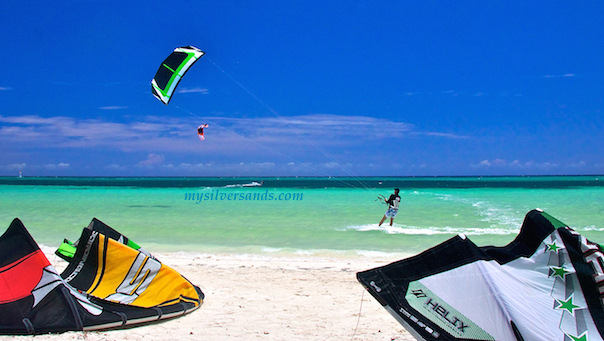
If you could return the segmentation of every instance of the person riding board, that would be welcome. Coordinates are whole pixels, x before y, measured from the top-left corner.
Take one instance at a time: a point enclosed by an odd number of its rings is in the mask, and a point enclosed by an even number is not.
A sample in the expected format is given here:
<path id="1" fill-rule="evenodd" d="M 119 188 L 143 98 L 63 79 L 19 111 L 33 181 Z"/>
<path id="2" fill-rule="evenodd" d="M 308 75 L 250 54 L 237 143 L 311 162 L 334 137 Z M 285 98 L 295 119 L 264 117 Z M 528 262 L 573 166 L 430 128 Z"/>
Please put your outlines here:
<path id="1" fill-rule="evenodd" d="M 384 221 L 388 218 L 390 218 L 390 226 L 392 226 L 394 217 L 396 217 L 401 199 L 399 195 L 399 188 L 395 188 L 394 190 L 394 194 L 391 195 L 388 199 L 383 202 L 388 205 L 388 208 L 383 217 L 379 223 L 380 227 Z M 382 200 L 386 198 L 382 197 L 379 199 Z"/>

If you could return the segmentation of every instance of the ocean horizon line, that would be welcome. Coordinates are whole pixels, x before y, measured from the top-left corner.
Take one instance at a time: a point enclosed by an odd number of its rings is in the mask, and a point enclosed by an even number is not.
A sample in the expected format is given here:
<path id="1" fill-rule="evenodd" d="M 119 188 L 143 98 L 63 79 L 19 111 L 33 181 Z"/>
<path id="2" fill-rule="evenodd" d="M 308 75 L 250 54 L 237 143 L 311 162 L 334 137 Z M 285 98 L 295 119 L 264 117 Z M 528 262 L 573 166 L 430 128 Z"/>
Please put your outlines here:
<path id="1" fill-rule="evenodd" d="M 0 175 L 0 179 L 7 178 L 109 178 L 113 179 L 126 178 L 164 178 L 168 179 L 177 178 L 209 178 L 232 179 L 239 179 L 237 178 L 248 179 L 287 178 L 317 178 L 321 179 L 344 178 L 350 179 L 361 178 L 452 178 L 534 178 L 543 177 L 547 178 L 558 177 L 595 177 L 604 176 L 603 174 L 529 174 L 527 175 L 368 175 L 356 176 L 352 175 L 334 176 L 316 175 L 318 176 L 308 175 L 300 176 L 288 175 L 278 176 L 280 175 L 236 176 L 193 176 L 177 175 L 173 176 L 153 175 L 154 176 L 146 175 L 126 175 L 122 176 L 114 175 L 27 175 Z"/>
<path id="2" fill-rule="evenodd" d="M 167 177 L 145 176 L 141 177 L 127 176 L 118 177 L 108 176 L 67 176 L 63 177 L 55 176 L 0 177 L 0 185 L 23 186 L 21 185 L 40 186 L 120 187 L 163 188 L 246 188 L 250 189 L 257 188 L 338 188 L 361 189 L 391 189 L 397 187 L 403 190 L 419 188 L 559 188 L 586 187 L 604 187 L 604 175 L 524 175 L 522 176 L 366 176 L 362 177 L 344 176 L 288 176 L 284 177 L 270 176 L 256 177 L 250 176 L 240 177 Z"/>

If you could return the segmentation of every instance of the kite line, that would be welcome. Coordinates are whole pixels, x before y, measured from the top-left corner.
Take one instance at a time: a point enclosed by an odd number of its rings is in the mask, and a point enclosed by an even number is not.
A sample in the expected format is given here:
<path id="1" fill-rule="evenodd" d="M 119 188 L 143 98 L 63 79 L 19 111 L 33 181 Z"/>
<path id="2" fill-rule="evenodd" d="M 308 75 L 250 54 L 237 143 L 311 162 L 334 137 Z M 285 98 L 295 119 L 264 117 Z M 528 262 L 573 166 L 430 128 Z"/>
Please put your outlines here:
<path id="1" fill-rule="evenodd" d="M 359 188 L 345 181 L 330 176 L 322 171 L 281 152 L 238 133 L 235 131 L 219 124 L 212 120 L 198 115 L 177 105 L 172 105 L 176 108 L 193 116 L 204 120 L 219 128 L 237 136 L 243 139 L 253 143 L 271 151 L 272 152 L 281 156 L 297 164 L 299 164 L 312 170 L 326 177 L 329 177 L 338 182 L 350 188 Z M 366 186 L 364 187 L 367 189 L 369 188 Z"/>
<path id="2" fill-rule="evenodd" d="M 305 139 L 305 141 L 319 151 L 326 157 L 337 165 L 341 169 L 347 174 L 353 178 L 359 183 L 366 189 L 369 189 L 369 186 L 356 175 L 349 170 L 343 166 L 332 156 L 328 152 L 308 138 L 303 133 L 293 126 L 283 117 L 274 109 L 263 101 L 218 65 L 210 58 L 206 57 L 207 61 L 208 60 L 224 74 L 259 103 L 266 109 L 290 128 L 299 135 Z"/>
<path id="3" fill-rule="evenodd" d="M 363 304 L 363 299 L 365 291 L 365 289 L 363 288 L 360 305 L 357 322 L 355 328 L 354 327 L 354 332 L 352 336 L 351 341 L 355 338 L 360 321 L 362 308 Z"/>
<path id="4" fill-rule="evenodd" d="M 163 61 L 151 83 L 153 95 L 167 106 L 182 78 L 192 65 L 198 61 L 206 53 L 196 47 L 192 46 L 178 47 Z M 329 160 L 339 167 L 344 173 L 353 178 L 367 190 L 370 190 L 369 186 L 362 180 L 339 162 L 323 148 L 304 135 L 301 131 L 292 125 L 289 120 L 280 115 L 277 111 L 262 100 L 208 57 L 206 57 L 213 65 L 253 98 L 262 106 L 287 126 L 292 131 L 303 137 L 306 142 L 324 155 Z M 317 172 L 318 170 L 273 149 L 266 147 L 274 152 L 298 163 L 307 166 Z M 204 140 L 203 129 L 207 127 L 207 124 L 203 124 L 198 127 L 198 134 L 200 139 Z M 249 139 L 235 132 L 215 123 L 219 127 L 244 138 Z M 181 110 L 188 112 L 192 115 L 204 119 L 208 119 L 199 116 L 189 111 L 178 107 Z M 349 186 L 355 188 L 357 186 Z"/>

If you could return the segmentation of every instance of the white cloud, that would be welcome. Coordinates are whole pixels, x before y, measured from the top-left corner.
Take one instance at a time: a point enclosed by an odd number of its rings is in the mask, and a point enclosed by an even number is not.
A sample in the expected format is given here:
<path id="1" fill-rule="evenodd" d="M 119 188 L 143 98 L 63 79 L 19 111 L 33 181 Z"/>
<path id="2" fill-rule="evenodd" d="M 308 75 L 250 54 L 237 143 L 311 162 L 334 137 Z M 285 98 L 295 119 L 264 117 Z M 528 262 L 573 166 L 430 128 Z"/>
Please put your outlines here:
<path id="1" fill-rule="evenodd" d="M 140 164 L 135 167 L 143 168 L 154 173 L 159 172 L 163 174 L 191 174 L 207 176 L 226 176 L 246 174 L 249 175 L 264 175 L 273 173 L 285 176 L 290 175 L 320 175 L 327 176 L 335 173 L 346 175 L 351 175 L 354 169 L 358 169 L 373 168 L 368 164 L 356 164 L 344 163 L 341 165 L 335 162 L 301 163 L 249 162 L 223 162 L 217 163 L 213 162 L 193 164 L 184 162 L 179 164 L 167 164 L 150 162 L 144 165 Z M 121 167 L 116 170 L 124 170 L 127 168 Z"/>
<path id="2" fill-rule="evenodd" d="M 382 145 L 396 139 L 403 138 L 411 134 L 449 139 L 467 138 L 450 133 L 416 131 L 414 124 L 373 117 L 318 114 L 287 117 L 241 118 L 220 116 L 190 118 L 147 116 L 136 117 L 136 121 L 114 122 L 98 119 L 86 119 L 62 116 L 44 117 L 35 115 L 13 116 L 0 116 L 0 146 L 9 146 L 14 149 L 24 148 L 55 149 L 75 148 L 79 149 L 100 148 L 104 150 L 120 150 L 126 152 L 189 153 L 193 156 L 227 155 L 278 154 L 296 163 L 295 155 L 306 155 L 310 152 L 328 154 L 327 150 L 341 151 L 366 145 Z M 201 123 L 210 123 L 205 132 L 206 139 L 202 143 L 197 136 L 197 126 Z M 144 160 L 146 166 L 153 161 Z"/>
<path id="3" fill-rule="evenodd" d="M 179 88 L 177 91 L 177 93 L 200 93 L 206 95 L 204 94 L 209 94 L 209 90 L 207 88 L 203 88 L 197 87 L 195 88 Z"/>
<path id="4" fill-rule="evenodd" d="M 150 153 L 147 158 L 147 159 L 140 162 L 138 164 L 142 166 L 159 165 L 163 164 L 164 160 L 165 162 L 165 158 L 163 155 L 159 154 Z"/>
<path id="5" fill-rule="evenodd" d="M 185 129 L 195 130 L 192 126 L 182 123 L 172 123 L 173 120 L 163 119 L 163 122 L 153 122 L 158 119 L 151 117 L 147 118 L 150 122 L 121 123 L 104 121 L 96 119 L 78 119 L 71 117 L 58 116 L 46 118 L 32 115 L 24 116 L 0 116 L 0 143 L 15 146 L 30 146 L 42 148 L 76 148 L 107 147 L 125 150 L 149 150 L 154 144 L 166 147 L 170 145 L 170 135 L 182 136 Z"/>
<path id="6" fill-rule="evenodd" d="M 346 143 L 389 138 L 397 138 L 402 137 L 407 133 L 413 131 L 414 125 L 402 122 L 397 122 L 385 119 L 363 116 L 352 116 L 321 114 L 311 114 L 302 116 L 258 118 L 251 119 L 241 118 L 235 119 L 220 117 L 214 119 L 224 124 L 228 124 L 236 131 L 247 137 L 253 137 L 261 141 L 273 141 L 296 140 L 308 144 L 309 140 L 316 143 L 328 145 L 333 144 L 338 146 L 345 139 Z"/>
<path id="7" fill-rule="evenodd" d="M 470 138 L 467 136 L 454 134 L 450 133 L 432 132 L 419 132 L 416 134 L 422 134 L 428 136 L 432 136 L 448 138 L 455 139 L 465 139 Z"/>
<path id="8" fill-rule="evenodd" d="M 509 162 L 503 159 L 496 159 L 492 161 L 488 160 L 483 160 L 476 164 L 471 164 L 470 167 L 475 168 L 488 168 L 504 170 L 506 169 L 527 170 L 532 170 L 547 171 L 559 168 L 561 166 L 557 163 L 551 162 L 537 162 L 533 161 L 523 162 L 516 160 Z M 586 165 L 583 162 L 582 166 Z"/>
<path id="9" fill-rule="evenodd" d="M 13 171 L 14 170 L 22 170 L 26 168 L 26 163 L 15 163 L 17 164 L 0 165 L 0 169 L 5 170 Z"/>
<path id="10" fill-rule="evenodd" d="M 570 77 L 574 77 L 577 75 L 572 73 L 566 73 L 568 74 L 551 75 L 545 75 L 541 77 L 546 78 L 553 78 Z"/>
<path id="11" fill-rule="evenodd" d="M 59 163 L 57 164 L 45 164 L 41 167 L 48 170 L 66 169 L 70 167 L 70 164 L 68 163 Z"/>
<path id="12" fill-rule="evenodd" d="M 130 107 L 126 106 L 102 106 L 104 107 L 99 107 L 99 109 L 104 110 L 116 110 L 127 109 Z"/>

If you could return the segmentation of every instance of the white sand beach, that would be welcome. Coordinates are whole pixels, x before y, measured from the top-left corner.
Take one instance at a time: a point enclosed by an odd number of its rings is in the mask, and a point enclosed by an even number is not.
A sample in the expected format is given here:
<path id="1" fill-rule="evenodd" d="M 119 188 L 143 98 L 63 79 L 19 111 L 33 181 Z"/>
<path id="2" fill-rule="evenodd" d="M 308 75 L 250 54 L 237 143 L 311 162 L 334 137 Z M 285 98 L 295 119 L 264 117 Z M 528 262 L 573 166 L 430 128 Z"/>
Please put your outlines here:
<path id="1" fill-rule="evenodd" d="M 197 310 L 185 316 L 154 324 L 127 329 L 96 332 L 74 332 L 52 335 L 0 337 L 1 340 L 85 340 L 98 341 L 121 340 L 290 340 L 362 340 L 366 341 L 379 340 L 411 341 L 416 340 L 356 281 L 356 272 L 387 264 L 391 261 L 380 261 L 364 259 L 334 259 L 309 256 L 271 258 L 225 254 L 195 255 L 180 253 L 154 254 L 165 264 L 172 267 L 201 288 L 205 295 L 203 305 Z M 58 271 L 62 271 L 66 263 L 45 249 L 48 258 Z"/>

